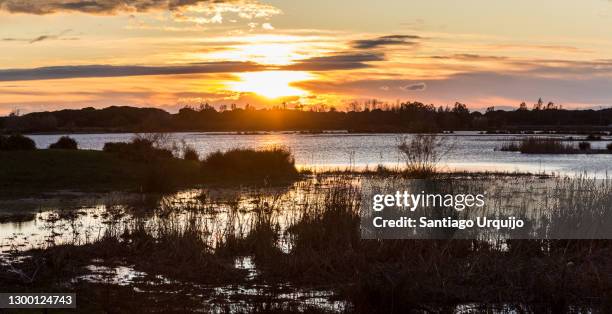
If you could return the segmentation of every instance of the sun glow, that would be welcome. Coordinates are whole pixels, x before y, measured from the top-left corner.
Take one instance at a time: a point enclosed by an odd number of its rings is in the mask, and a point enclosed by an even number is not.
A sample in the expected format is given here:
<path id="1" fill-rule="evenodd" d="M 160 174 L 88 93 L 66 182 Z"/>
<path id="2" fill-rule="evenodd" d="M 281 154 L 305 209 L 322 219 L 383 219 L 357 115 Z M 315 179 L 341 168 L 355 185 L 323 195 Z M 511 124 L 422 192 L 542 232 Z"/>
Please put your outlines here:
<path id="1" fill-rule="evenodd" d="M 251 72 L 238 74 L 240 80 L 229 84 L 230 89 L 237 92 L 251 92 L 269 98 L 275 98 L 293 96 L 302 96 L 307 94 L 307 91 L 298 88 L 290 85 L 293 83 L 310 79 L 313 77 L 309 72 L 295 71 L 265 71 L 263 72 Z"/>
<path id="2" fill-rule="evenodd" d="M 311 38 L 304 38 L 296 36 L 270 35 L 269 36 L 259 35 L 255 36 L 239 37 L 232 38 L 223 49 L 214 51 L 199 53 L 195 54 L 195 57 L 204 60 L 217 60 L 251 62 L 267 65 L 288 65 L 297 60 L 308 58 L 310 54 L 318 52 L 312 47 L 312 43 L 306 42 Z M 224 43 L 219 39 L 214 39 L 213 43 Z"/>

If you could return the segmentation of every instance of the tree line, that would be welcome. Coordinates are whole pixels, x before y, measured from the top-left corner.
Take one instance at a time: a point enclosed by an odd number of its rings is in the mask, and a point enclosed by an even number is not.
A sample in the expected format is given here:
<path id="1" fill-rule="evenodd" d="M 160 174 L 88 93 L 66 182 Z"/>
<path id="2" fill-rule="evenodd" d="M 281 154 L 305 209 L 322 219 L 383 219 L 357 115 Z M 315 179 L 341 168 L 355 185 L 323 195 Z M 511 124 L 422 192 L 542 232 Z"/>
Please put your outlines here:
<path id="1" fill-rule="evenodd" d="M 298 131 L 315 132 L 325 130 L 346 130 L 350 132 L 434 132 L 464 130 L 494 130 L 558 128 L 606 128 L 612 124 L 612 109 L 566 110 L 552 103 L 545 104 L 540 100 L 530 108 L 523 103 L 515 110 L 498 110 L 493 107 L 487 108 L 486 112 L 470 111 L 465 104 L 456 103 L 452 106 L 438 107 L 417 102 L 407 102 L 383 108 L 353 108 L 347 111 L 339 111 L 334 109 L 320 110 L 289 109 L 281 107 L 258 109 L 248 106 L 244 108 L 237 107 L 218 109 L 206 104 L 196 107 L 184 107 L 174 114 L 155 108 L 121 107 L 70 109 L 48 112 L 38 112 L 21 115 L 16 112 L 0 119 L 0 128 L 4 133 L 53 132 L 146 132 L 179 131 Z"/>

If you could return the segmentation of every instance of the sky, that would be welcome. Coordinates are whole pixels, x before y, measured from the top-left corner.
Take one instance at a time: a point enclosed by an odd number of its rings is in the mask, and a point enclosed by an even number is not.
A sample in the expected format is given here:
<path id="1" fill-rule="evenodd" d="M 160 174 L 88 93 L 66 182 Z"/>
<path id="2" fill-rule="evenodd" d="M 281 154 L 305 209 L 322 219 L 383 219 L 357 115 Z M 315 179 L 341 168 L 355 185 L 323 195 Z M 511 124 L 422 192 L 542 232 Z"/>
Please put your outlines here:
<path id="1" fill-rule="evenodd" d="M 502 109 L 516 108 L 523 101 L 533 105 L 540 98 L 568 108 L 598 108 L 612 106 L 612 0 L 563 1 L 533 0 L 498 1 L 482 0 L 448 1 L 358 0 L 348 1 L 312 0 L 308 1 L 202 0 L 0 0 L 0 115 L 14 111 L 27 112 L 118 105 L 157 107 L 173 112 L 183 107 L 208 103 L 218 107 L 230 105 L 264 107 L 278 106 L 346 109 L 352 103 L 414 101 L 444 106 L 460 102 L 475 110 L 493 106 Z"/>

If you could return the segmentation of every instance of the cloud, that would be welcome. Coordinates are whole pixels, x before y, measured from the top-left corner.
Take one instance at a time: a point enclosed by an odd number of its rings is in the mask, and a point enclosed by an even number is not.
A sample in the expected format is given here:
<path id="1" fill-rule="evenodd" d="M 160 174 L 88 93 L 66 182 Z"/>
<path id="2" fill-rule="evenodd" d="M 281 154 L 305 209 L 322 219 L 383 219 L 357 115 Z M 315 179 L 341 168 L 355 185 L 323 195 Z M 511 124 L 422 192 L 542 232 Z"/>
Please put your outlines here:
<path id="1" fill-rule="evenodd" d="M 73 0 L 0 0 L 0 9 L 13 13 L 24 13 L 41 15 L 62 12 L 77 12 L 97 14 L 109 14 L 122 11 L 146 11 L 154 9 L 163 9 L 172 10 L 187 5 L 192 5 L 201 1 L 195 0 L 87 0 L 83 1 Z"/>
<path id="2" fill-rule="evenodd" d="M 496 50 L 517 50 L 523 52 L 528 50 L 539 51 L 545 51 L 557 53 L 561 52 L 570 53 L 592 53 L 593 51 L 589 49 L 585 49 L 572 46 L 564 45 L 545 45 L 513 44 L 492 44 L 489 48 Z"/>
<path id="3" fill-rule="evenodd" d="M 428 57 L 434 59 L 460 60 L 461 61 L 503 61 L 508 59 L 507 57 L 499 56 L 484 55 L 474 54 L 455 54 L 451 55 L 439 55 Z"/>
<path id="4" fill-rule="evenodd" d="M 419 93 L 419 97 L 412 99 L 437 104 L 451 104 L 457 101 L 465 102 L 470 105 L 482 106 L 517 105 L 522 101 L 536 100 L 541 97 L 559 104 L 566 105 L 580 104 L 589 105 L 612 105 L 612 94 L 609 89 L 612 84 L 612 76 L 601 77 L 595 76 L 578 80 L 565 77 L 551 78 L 534 76 L 528 73 L 471 72 L 456 74 L 445 78 L 422 80 L 427 88 Z M 406 85 L 405 80 L 397 79 L 374 79 L 364 80 L 332 82 L 314 81 L 297 82 L 296 86 L 316 94 L 331 93 L 349 95 L 353 97 L 392 99 L 404 99 L 406 94 L 396 90 Z M 379 86 L 388 86 L 392 88 L 388 91 L 380 90 Z M 504 101 L 492 101 L 492 99 L 503 99 Z M 395 90 L 395 94 L 389 94 Z"/>
<path id="5" fill-rule="evenodd" d="M 259 18 L 268 18 L 275 15 L 282 14 L 281 10 L 271 5 L 261 3 L 255 0 L 191 0 L 192 4 L 186 4 L 178 9 L 173 9 L 173 19 L 178 22 L 187 22 L 199 24 L 222 23 L 224 14 L 233 14 L 240 18 L 248 20 Z M 272 26 L 268 23 L 263 23 L 269 26 Z"/>
<path id="6" fill-rule="evenodd" d="M 427 86 L 427 84 L 423 82 L 419 83 L 413 84 L 411 84 L 400 88 L 407 91 L 422 91 L 426 90 Z"/>
<path id="7" fill-rule="evenodd" d="M 137 76 L 154 75 L 171 75 L 217 73 L 231 73 L 253 71 L 278 70 L 323 71 L 353 69 L 369 67 L 365 62 L 385 60 L 382 54 L 363 54 L 342 54 L 305 59 L 297 63 L 285 66 L 275 67 L 266 66 L 253 62 L 233 62 L 227 61 L 195 63 L 181 65 L 163 66 L 119 65 L 74 65 L 56 66 L 22 69 L 0 69 L 0 81 L 17 81 L 63 79 L 80 78 Z"/>
<path id="8" fill-rule="evenodd" d="M 101 14 L 108 15 L 123 12 L 145 12 L 157 10 L 163 10 L 172 11 L 181 16 L 184 10 L 189 9 L 197 12 L 215 16 L 212 21 L 217 22 L 221 17 L 220 13 L 227 12 L 235 12 L 241 17 L 245 18 L 264 17 L 274 13 L 278 14 L 279 10 L 269 5 L 261 4 L 255 0 L 82 0 L 0 0 L 0 10 L 12 13 L 21 13 L 41 15 L 65 12 L 75 12 L 91 14 Z M 182 16 L 187 19 L 190 17 Z"/>
<path id="9" fill-rule="evenodd" d="M 349 54 L 343 53 L 345 54 L 337 54 L 333 55 L 309 58 L 310 59 L 301 60 L 294 64 L 286 66 L 282 69 L 290 70 L 313 71 L 346 70 L 349 69 L 356 69 L 369 67 L 372 66 L 366 63 L 367 62 L 385 61 L 384 54 L 376 53 L 363 53 Z"/>
<path id="10" fill-rule="evenodd" d="M 253 62 L 207 62 L 184 65 L 170 66 L 148 66 L 126 65 L 121 66 L 107 65 L 94 65 L 60 66 L 45 67 L 26 69 L 8 69 L 0 70 L 0 81 L 17 81 L 38 80 L 61 79 L 79 78 L 110 77 L 138 76 L 147 75 L 169 75 L 192 74 L 217 73 L 243 72 L 248 71 L 259 71 L 266 68 Z"/>
<path id="11" fill-rule="evenodd" d="M 56 34 L 50 34 L 40 35 L 36 37 L 32 38 L 3 38 L 0 40 L 5 41 L 12 41 L 27 42 L 31 44 L 44 41 L 51 40 L 76 40 L 79 38 L 73 37 L 64 37 L 64 35 L 68 34 L 72 30 L 68 29 Z"/>
<path id="12" fill-rule="evenodd" d="M 372 39 L 356 40 L 352 42 L 352 47 L 358 49 L 368 49 L 377 48 L 382 46 L 395 45 L 416 45 L 418 40 L 422 37 L 415 35 L 389 35 Z"/>

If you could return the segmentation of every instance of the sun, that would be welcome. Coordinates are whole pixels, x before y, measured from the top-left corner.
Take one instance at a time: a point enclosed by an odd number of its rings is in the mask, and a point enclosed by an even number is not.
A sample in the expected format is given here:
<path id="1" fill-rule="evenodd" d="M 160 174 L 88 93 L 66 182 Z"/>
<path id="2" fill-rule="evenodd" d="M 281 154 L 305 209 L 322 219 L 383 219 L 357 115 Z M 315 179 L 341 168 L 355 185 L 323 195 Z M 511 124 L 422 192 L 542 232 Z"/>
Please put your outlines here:
<path id="1" fill-rule="evenodd" d="M 304 96 L 309 92 L 290 85 L 296 82 L 307 80 L 312 78 L 311 73 L 300 71 L 264 71 L 262 72 L 250 72 L 237 74 L 241 80 L 229 83 L 230 90 L 237 92 L 251 92 L 272 99 L 281 97 L 298 96 Z"/>

